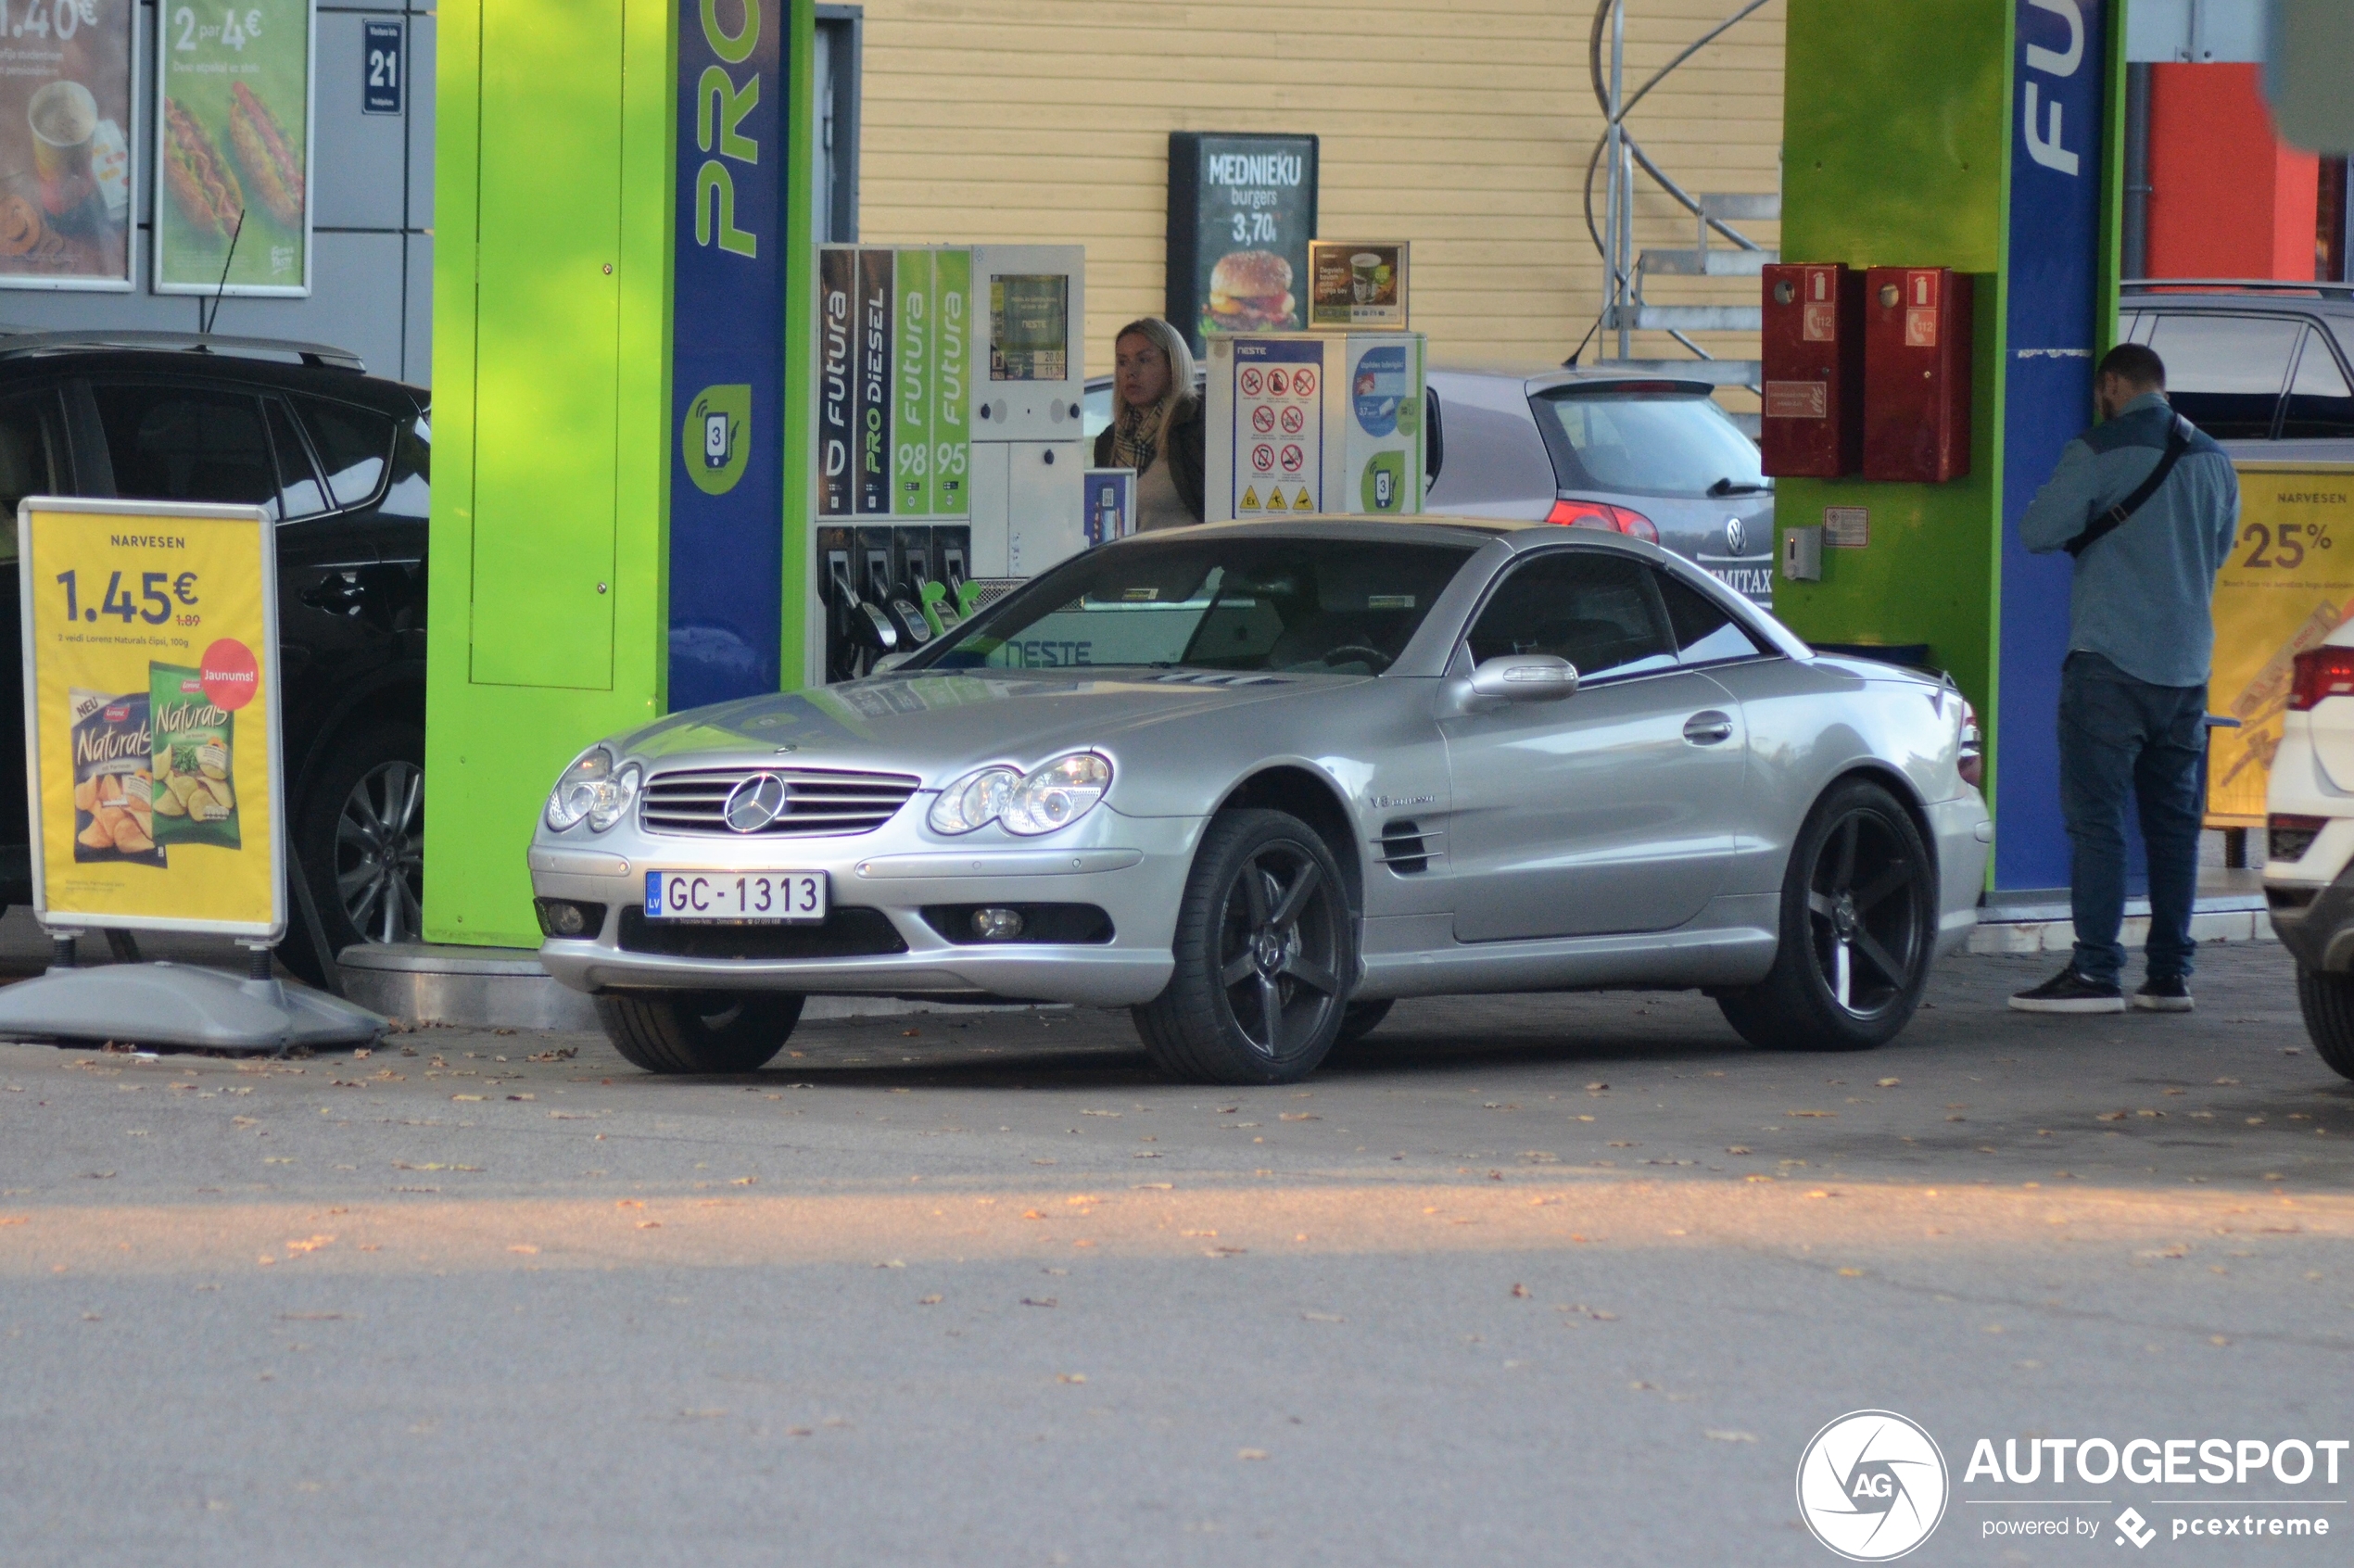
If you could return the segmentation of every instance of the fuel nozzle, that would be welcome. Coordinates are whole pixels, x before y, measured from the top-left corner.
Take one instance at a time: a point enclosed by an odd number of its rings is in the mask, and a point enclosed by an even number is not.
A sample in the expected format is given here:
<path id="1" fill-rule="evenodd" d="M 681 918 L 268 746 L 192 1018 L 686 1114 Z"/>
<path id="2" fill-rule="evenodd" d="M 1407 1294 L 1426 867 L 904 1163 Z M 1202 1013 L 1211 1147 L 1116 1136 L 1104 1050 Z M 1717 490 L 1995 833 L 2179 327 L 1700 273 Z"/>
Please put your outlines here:
<path id="1" fill-rule="evenodd" d="M 849 652 L 848 666 L 836 672 L 841 678 L 853 678 L 867 672 L 879 658 L 899 651 L 904 644 L 891 617 L 861 598 L 853 585 L 849 561 L 841 554 L 829 558 L 829 570 L 835 601 L 839 635 Z"/>

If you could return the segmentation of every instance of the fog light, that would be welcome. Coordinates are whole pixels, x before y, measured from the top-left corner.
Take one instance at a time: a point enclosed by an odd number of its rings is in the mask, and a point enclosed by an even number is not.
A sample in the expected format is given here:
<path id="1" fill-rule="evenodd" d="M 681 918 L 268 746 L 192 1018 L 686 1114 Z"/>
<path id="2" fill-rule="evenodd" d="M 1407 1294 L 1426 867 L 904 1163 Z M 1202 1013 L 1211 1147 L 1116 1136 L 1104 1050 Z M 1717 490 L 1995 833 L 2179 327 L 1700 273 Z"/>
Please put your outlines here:
<path id="1" fill-rule="evenodd" d="M 537 899 L 535 904 L 543 934 L 551 937 L 574 938 L 595 935 L 602 923 L 605 906 L 556 899 Z"/>
<path id="2" fill-rule="evenodd" d="M 1024 929 L 1024 919 L 1018 910 L 1003 907 L 983 907 L 975 910 L 971 917 L 971 927 L 976 936 L 985 941 L 1009 941 L 1018 938 Z"/>

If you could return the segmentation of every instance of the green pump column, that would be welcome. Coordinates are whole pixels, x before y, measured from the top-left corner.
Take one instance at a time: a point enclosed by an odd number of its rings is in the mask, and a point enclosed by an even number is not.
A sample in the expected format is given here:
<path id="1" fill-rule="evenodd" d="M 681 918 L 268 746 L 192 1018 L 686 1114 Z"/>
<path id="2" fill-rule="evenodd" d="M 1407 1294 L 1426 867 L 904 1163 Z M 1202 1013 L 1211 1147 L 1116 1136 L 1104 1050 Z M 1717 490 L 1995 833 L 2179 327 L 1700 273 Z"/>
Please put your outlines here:
<path id="1" fill-rule="evenodd" d="M 773 689 L 798 677 L 807 521 L 805 376 L 809 305 L 812 0 L 447 0 L 439 13 L 433 514 L 430 532 L 425 935 L 433 942 L 536 947 L 525 854 L 535 816 L 558 772 L 590 741 L 669 712 L 675 660 L 693 670 L 691 701 Z M 703 421 L 679 418 L 675 360 L 727 388 L 716 411 L 734 422 L 713 465 Z M 693 360 L 729 319 L 769 323 L 718 346 L 756 361 L 743 373 Z M 740 266 L 703 269 L 682 302 L 675 280 L 710 257 Z M 738 398 L 766 369 L 763 397 Z"/>
<path id="2" fill-rule="evenodd" d="M 1929 645 L 1930 661 L 1952 673 L 1979 713 L 1988 739 L 1987 790 L 1996 812 L 1995 887 L 2064 886 L 2069 866 L 2057 804 L 2056 682 L 2067 639 L 2068 561 L 2028 557 L 2016 542 L 2017 518 L 2069 437 L 2090 422 L 2091 367 L 2114 335 L 2123 61 L 2121 0 L 1918 0 L 1859 9 L 1849 0 L 1791 0 L 1787 27 L 1783 260 L 1870 266 L 1946 267 L 1973 275 L 1974 298 L 1970 462 L 1967 475 L 1938 485 L 1786 478 L 1778 482 L 1777 528 L 1822 525 L 1827 507 L 1867 509 L 1868 544 L 1826 549 L 1820 582 L 1778 581 L 1776 613 L 1813 642 Z"/>

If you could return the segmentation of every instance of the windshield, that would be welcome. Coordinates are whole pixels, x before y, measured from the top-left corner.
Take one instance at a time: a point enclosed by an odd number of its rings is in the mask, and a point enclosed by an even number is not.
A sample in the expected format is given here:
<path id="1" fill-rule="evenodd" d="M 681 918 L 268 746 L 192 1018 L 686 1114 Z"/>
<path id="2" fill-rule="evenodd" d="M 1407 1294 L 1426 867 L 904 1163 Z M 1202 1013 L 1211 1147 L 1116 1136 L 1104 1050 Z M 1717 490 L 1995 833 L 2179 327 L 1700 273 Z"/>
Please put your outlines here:
<path id="1" fill-rule="evenodd" d="M 907 667 L 941 669 L 1031 669 L 1135 666 L 1242 672 L 1381 673 L 1396 659 L 1474 547 L 1261 537 L 1223 532 L 1123 544 L 1078 556 L 993 607 L 962 634 L 923 651 Z"/>
<path id="2" fill-rule="evenodd" d="M 1532 399 L 1563 489 L 1584 488 L 1691 496 L 1729 493 L 1764 487 L 1759 449 L 1708 395 L 1687 391 L 1655 392 L 1614 388 L 1594 393 L 1566 387 Z"/>

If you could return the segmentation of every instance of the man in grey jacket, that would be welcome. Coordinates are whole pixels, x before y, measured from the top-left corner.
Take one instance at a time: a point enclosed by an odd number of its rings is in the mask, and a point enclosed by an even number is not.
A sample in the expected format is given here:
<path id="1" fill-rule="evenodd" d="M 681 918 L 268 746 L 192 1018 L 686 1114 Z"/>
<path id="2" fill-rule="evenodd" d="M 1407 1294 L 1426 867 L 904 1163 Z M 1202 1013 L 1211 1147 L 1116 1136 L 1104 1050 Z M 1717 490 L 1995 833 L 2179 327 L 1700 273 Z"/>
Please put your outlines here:
<path id="1" fill-rule="evenodd" d="M 2148 864 L 2151 918 L 2145 951 L 2146 980 L 2132 998 L 2136 1008 L 2188 1012 L 2194 946 L 2190 934 L 2202 816 L 2198 796 L 2213 631 L 2210 604 L 2214 579 L 2235 537 L 2240 506 L 2235 472 L 2220 447 L 2171 411 L 2159 356 L 2141 344 L 2114 347 L 2096 370 L 2095 404 L 2101 422 L 2070 443 L 2020 522 L 2020 541 L 2032 552 L 2075 552 L 2069 651 L 2063 667 L 2058 719 L 2061 807 L 2072 847 L 2073 960 L 2055 978 L 2010 998 L 2019 1010 L 2071 1013 L 2123 1012 L 2121 923 L 2125 891 L 2124 807 L 2129 791 L 2137 798 Z"/>

